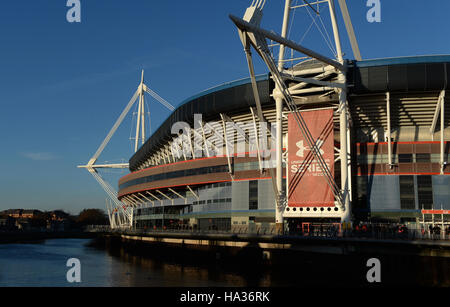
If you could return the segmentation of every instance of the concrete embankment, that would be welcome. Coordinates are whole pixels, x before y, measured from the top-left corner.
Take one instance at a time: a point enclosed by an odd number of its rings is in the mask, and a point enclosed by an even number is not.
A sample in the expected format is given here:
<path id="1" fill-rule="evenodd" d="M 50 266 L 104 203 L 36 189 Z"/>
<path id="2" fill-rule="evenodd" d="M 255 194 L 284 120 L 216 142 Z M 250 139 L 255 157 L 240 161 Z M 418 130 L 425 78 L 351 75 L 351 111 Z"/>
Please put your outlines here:
<path id="1" fill-rule="evenodd" d="M 105 248 L 127 261 L 136 261 L 137 257 L 151 258 L 159 263 L 175 263 L 188 266 L 210 265 L 260 279 L 262 274 L 269 271 L 271 277 L 281 285 L 303 284 L 310 285 L 318 284 L 368 286 L 366 276 L 368 268 L 367 264 L 369 259 L 376 258 L 381 261 L 382 267 L 383 285 L 405 285 L 450 286 L 450 242 L 437 241 L 376 240 L 364 238 L 333 238 L 319 237 L 265 236 L 246 234 L 213 234 L 161 232 L 157 233 L 139 233 L 126 232 L 120 233 L 101 234 L 95 241 L 97 245 Z"/>
<path id="2" fill-rule="evenodd" d="M 108 234 L 108 236 L 115 237 L 123 241 L 131 241 L 143 243 L 156 244 L 160 246 L 177 247 L 196 249 L 235 248 L 253 247 L 264 251 L 271 252 L 279 250 L 284 250 L 343 255 L 350 254 L 369 254 L 376 253 L 427 256 L 450 257 L 450 241 L 430 240 L 397 240 L 361 238 L 349 237 L 351 238 L 331 237 L 262 235 L 242 234 L 223 234 L 189 233 L 159 232 L 141 234 L 137 233 L 128 232 L 124 233 L 118 233 Z"/>

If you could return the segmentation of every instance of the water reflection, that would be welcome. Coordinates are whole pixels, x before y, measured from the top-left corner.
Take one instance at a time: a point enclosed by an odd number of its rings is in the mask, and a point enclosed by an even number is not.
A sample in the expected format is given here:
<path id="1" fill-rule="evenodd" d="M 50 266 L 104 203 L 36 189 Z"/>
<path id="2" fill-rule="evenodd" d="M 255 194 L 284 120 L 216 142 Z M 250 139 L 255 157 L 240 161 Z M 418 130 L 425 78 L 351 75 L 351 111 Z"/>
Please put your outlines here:
<path id="1" fill-rule="evenodd" d="M 130 254 L 123 247 L 119 251 L 107 250 L 110 255 L 120 260 L 124 265 L 118 267 L 114 269 L 111 276 L 114 281 L 119 277 L 125 277 L 125 280 L 117 281 L 120 285 L 127 286 L 151 286 L 172 287 L 176 286 L 185 287 L 198 287 L 231 286 L 247 286 L 245 278 L 235 273 L 227 272 L 222 272 L 218 266 L 192 266 L 176 263 L 165 262 L 160 260 L 147 257 Z"/>
<path id="2" fill-rule="evenodd" d="M 124 262 L 132 265 L 135 270 L 147 272 L 151 277 L 144 281 L 135 279 L 133 285 L 170 286 L 238 286 L 261 287 L 322 287 L 360 287 L 375 286 L 367 281 L 366 275 L 368 270 L 367 260 L 373 257 L 380 259 L 381 265 L 382 286 L 425 286 L 450 287 L 450 257 L 431 257 L 396 254 L 389 255 L 383 254 L 361 255 L 357 254 L 349 255 L 302 253 L 285 250 L 271 254 L 275 263 L 269 265 L 256 261 L 250 261 L 239 258 L 222 259 L 215 261 L 205 261 L 201 258 L 197 261 L 186 261 L 187 255 L 186 250 L 176 249 L 168 252 L 181 254 L 179 258 L 161 259 L 160 253 L 150 252 L 145 248 L 134 245 L 130 248 L 126 244 L 121 246 L 115 251 L 109 248 L 108 253 Z"/>
<path id="3" fill-rule="evenodd" d="M 366 263 L 368 256 L 320 255 L 292 253 L 285 251 L 272 255 L 274 259 L 279 259 L 277 264 L 269 266 L 257 261 L 245 261 L 240 258 L 231 257 L 228 259 L 214 258 L 210 261 L 203 257 L 204 253 L 195 255 L 188 261 L 185 252 L 179 249 L 164 252 L 160 250 L 150 252 L 141 248 L 129 248 L 125 245 L 111 246 L 93 246 L 91 240 L 81 239 L 58 239 L 36 244 L 8 244 L 0 245 L 0 286 L 16 286 L 65 287 L 69 286 L 88 287 L 96 286 L 101 287 L 209 287 L 258 286 L 269 287 L 302 286 L 356 287 L 369 285 L 365 278 L 367 270 Z M 422 286 L 450 286 L 449 258 L 435 257 L 416 257 L 397 255 L 393 256 L 379 255 L 382 265 L 382 285 L 401 286 L 405 285 Z M 66 279 L 67 270 L 66 263 L 69 258 L 78 258 L 81 263 L 81 284 L 69 284 Z M 182 257 L 169 257 L 174 254 Z"/>

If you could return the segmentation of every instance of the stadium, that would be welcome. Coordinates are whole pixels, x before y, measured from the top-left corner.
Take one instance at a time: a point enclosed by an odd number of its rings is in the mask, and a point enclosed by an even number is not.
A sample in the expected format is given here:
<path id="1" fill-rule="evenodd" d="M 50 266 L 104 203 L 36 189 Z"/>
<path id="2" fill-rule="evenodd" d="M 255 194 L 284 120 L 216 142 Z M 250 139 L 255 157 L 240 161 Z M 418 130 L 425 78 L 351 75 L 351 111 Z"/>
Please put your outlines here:
<path id="1" fill-rule="evenodd" d="M 358 222 L 412 224 L 425 226 L 429 223 L 449 224 L 450 196 L 449 141 L 450 137 L 448 100 L 446 92 L 450 75 L 450 56 L 418 56 L 362 60 L 345 1 L 338 1 L 355 59 L 343 59 L 334 1 L 321 1 L 294 6 L 287 0 L 281 35 L 263 29 L 259 26 L 265 1 L 253 1 L 242 19 L 229 15 L 237 29 L 245 51 L 250 77 L 226 83 L 202 92 L 183 101 L 148 139 L 141 135 L 142 146 L 138 149 L 139 121 L 137 125 L 135 153 L 128 163 L 111 167 L 129 167 L 130 173 L 119 179 L 117 195 L 97 174 L 95 162 L 126 113 L 139 96 L 140 111 L 144 92 L 149 93 L 166 106 L 170 105 L 144 85 L 142 75 L 141 84 L 124 112 L 94 156 L 85 167 L 89 170 L 110 195 L 116 206 L 108 209 L 112 228 L 125 226 L 143 229 L 176 229 L 260 232 L 300 229 L 307 230 L 312 222 L 347 228 Z M 337 59 L 328 58 L 289 40 L 286 35 L 290 12 L 294 9 L 302 8 L 314 10 L 313 4 L 318 6 L 323 2 L 329 7 Z M 269 73 L 255 76 L 251 51 L 252 47 L 266 64 Z M 281 46 L 277 61 L 268 44 L 268 40 Z M 284 58 L 287 49 L 291 50 L 291 59 Z M 307 56 L 295 58 L 295 53 Z"/>
<path id="2" fill-rule="evenodd" d="M 122 202 L 139 206 L 135 211 L 136 226 L 141 228 L 166 227 L 185 225 L 202 229 L 230 230 L 241 227 L 272 227 L 275 222 L 275 198 L 269 173 L 270 163 L 263 164 L 257 156 L 250 154 L 256 150 L 253 140 L 264 132 L 255 114 L 255 103 L 249 78 L 232 82 L 210 89 L 184 101 L 136 153 L 130 160 L 130 173 L 119 180 L 119 198 Z M 347 79 L 349 90 L 348 97 L 351 127 L 351 167 L 352 215 L 354 220 L 414 222 L 423 217 L 423 210 L 450 209 L 450 170 L 445 166 L 449 156 L 449 109 L 445 93 L 450 72 L 450 56 L 424 56 L 358 61 L 348 63 Z M 301 89 L 303 98 L 295 100 L 303 111 L 324 109 L 333 111 L 334 146 L 339 148 L 338 97 L 335 93 L 320 87 L 306 86 Z M 339 207 L 307 206 L 288 206 L 284 213 L 287 223 L 316 220 L 339 221 Z M 275 85 L 269 74 L 256 77 L 264 115 L 269 122 L 275 123 L 275 104 L 271 95 Z M 296 74 L 309 77 L 326 72 L 326 67 L 315 61 L 307 61 L 293 68 Z M 183 133 L 181 138 L 172 133 L 172 127 L 178 122 L 184 122 L 190 127 L 189 134 Z M 230 143 L 239 144 L 230 155 L 216 155 L 212 153 L 213 144 L 223 144 L 216 152 L 226 153 Z M 284 117 L 283 148 L 288 148 L 289 121 Z M 339 161 L 335 161 L 334 177 L 339 178 Z M 338 77 L 332 71 L 326 79 L 332 81 Z M 210 148 L 209 156 L 197 148 L 197 144 L 200 148 Z M 201 114 L 202 118 L 196 123 L 194 114 Z M 228 129 L 238 123 L 243 129 Z"/>

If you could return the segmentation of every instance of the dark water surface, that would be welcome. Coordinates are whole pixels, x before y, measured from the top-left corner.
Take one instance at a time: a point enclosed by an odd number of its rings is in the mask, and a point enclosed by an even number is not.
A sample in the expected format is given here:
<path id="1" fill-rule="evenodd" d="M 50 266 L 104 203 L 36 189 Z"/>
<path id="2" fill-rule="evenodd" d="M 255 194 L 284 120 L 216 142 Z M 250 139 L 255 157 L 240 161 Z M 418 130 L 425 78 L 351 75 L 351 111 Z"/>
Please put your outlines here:
<path id="1" fill-rule="evenodd" d="M 172 286 L 239 286 L 245 284 L 241 277 L 231 274 L 211 274 L 206 268 L 186 267 L 175 264 L 163 263 L 124 254 L 112 256 L 108 251 L 94 248 L 88 246 L 90 239 L 53 239 L 41 243 L 29 244 L 0 244 L 0 287 L 33 286 L 47 287 L 84 286 L 90 287 L 115 286 L 119 287 L 138 286 L 161 287 Z M 69 258 L 79 258 L 81 265 L 81 283 L 68 283 L 66 277 L 66 273 L 70 268 L 65 265 Z"/>
<path id="2" fill-rule="evenodd" d="M 132 286 L 145 287 L 189 287 L 276 286 L 351 287 L 370 286 L 366 279 L 367 268 L 366 266 L 367 256 L 354 256 L 284 254 L 282 264 L 277 266 L 262 266 L 256 263 L 242 263 L 236 258 L 227 264 L 215 259 L 207 263 L 196 256 L 191 257 L 194 261 L 189 262 L 170 259 L 158 249 L 149 251 L 135 250 L 121 246 L 115 248 L 101 247 L 92 247 L 91 239 L 52 239 L 44 242 L 31 244 L 0 244 L 0 287 L 32 286 L 49 287 L 53 286 L 62 287 L 80 286 L 85 287 L 128 287 Z M 382 266 L 382 285 L 395 286 L 450 286 L 450 277 L 449 258 L 400 256 L 386 257 L 380 255 Z M 66 265 L 68 258 L 79 258 L 81 265 L 81 283 L 69 283 L 65 278 L 69 269 Z M 188 257 L 181 250 L 177 249 L 169 254 L 180 253 L 183 259 Z"/>

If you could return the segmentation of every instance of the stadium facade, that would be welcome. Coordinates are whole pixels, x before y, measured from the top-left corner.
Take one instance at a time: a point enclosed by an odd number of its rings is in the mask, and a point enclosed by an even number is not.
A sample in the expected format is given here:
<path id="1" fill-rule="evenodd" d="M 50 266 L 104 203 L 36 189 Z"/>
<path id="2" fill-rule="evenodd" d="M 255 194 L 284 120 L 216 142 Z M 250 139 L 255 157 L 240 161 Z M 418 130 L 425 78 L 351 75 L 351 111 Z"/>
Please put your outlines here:
<path id="1" fill-rule="evenodd" d="M 129 162 L 130 173 L 119 180 L 118 199 L 127 206 L 133 208 L 134 224 L 137 228 L 183 227 L 224 230 L 267 228 L 274 227 L 276 211 L 276 200 L 272 173 L 275 168 L 273 161 L 274 146 L 273 137 L 276 133 L 276 111 L 273 93 L 276 86 L 271 74 L 256 77 L 258 91 L 264 116 L 269 123 L 270 134 L 257 115 L 255 100 L 250 78 L 227 83 L 203 92 L 183 102 L 132 157 Z M 350 128 L 348 148 L 351 174 L 349 180 L 352 221 L 364 221 L 417 222 L 433 210 L 450 210 L 450 169 L 448 165 L 450 144 L 450 108 L 446 92 L 450 76 L 450 56 L 420 56 L 358 61 L 347 61 L 346 80 Z M 326 111 L 331 115 L 330 132 L 332 136 L 332 170 L 336 183 L 340 185 L 340 146 L 339 103 L 338 93 L 328 87 L 305 83 L 297 86 L 297 95 L 293 95 L 295 103 L 302 113 Z M 334 204 L 295 204 L 288 198 L 283 214 L 287 227 L 303 221 L 339 222 L 342 215 L 341 208 Z M 305 78 L 317 78 L 326 82 L 338 82 L 339 74 L 334 68 L 315 60 L 308 60 L 285 70 L 293 75 Z M 289 176 L 289 153 L 300 150 L 300 146 L 289 141 L 295 131 L 289 124 L 289 109 L 283 108 L 283 188 L 289 196 L 294 182 Z M 300 186 L 297 191 L 303 196 L 312 193 Z M 305 171 L 311 171 L 311 164 L 305 166 Z"/>

